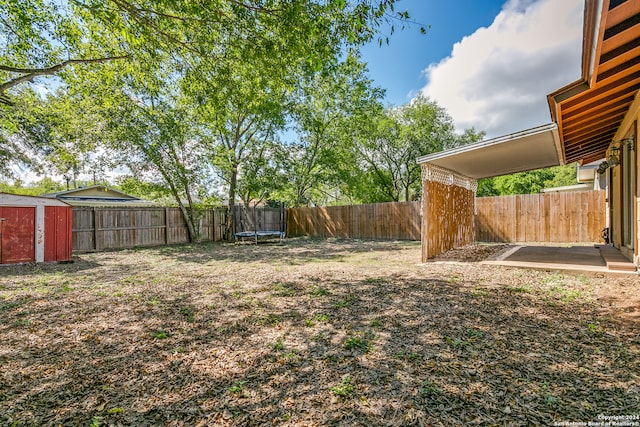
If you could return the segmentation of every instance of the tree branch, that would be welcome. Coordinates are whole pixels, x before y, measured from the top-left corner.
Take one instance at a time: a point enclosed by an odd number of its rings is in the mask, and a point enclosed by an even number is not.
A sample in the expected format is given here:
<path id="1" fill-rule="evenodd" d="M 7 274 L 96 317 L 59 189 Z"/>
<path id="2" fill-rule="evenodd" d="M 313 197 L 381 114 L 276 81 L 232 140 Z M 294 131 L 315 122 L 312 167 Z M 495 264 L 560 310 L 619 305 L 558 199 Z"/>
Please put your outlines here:
<path id="1" fill-rule="evenodd" d="M 67 60 L 53 66 L 44 68 L 19 68 L 0 65 L 0 71 L 25 74 L 21 76 L 8 81 L 0 85 L 0 102 L 9 105 L 13 105 L 6 93 L 6 91 L 24 82 L 31 81 L 36 77 L 55 74 L 67 66 L 75 64 L 83 64 L 100 63 L 115 60 L 124 59 L 129 57 L 129 54 L 120 56 L 86 59 L 73 59 Z"/>

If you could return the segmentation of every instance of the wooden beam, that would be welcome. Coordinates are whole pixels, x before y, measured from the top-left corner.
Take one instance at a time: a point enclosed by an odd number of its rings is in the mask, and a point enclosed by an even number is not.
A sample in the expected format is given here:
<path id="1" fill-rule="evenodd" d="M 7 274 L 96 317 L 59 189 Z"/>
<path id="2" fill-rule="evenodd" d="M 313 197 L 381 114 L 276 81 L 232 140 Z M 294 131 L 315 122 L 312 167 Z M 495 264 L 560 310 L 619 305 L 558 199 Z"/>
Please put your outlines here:
<path id="1" fill-rule="evenodd" d="M 640 71 L 638 71 L 613 81 L 609 81 L 608 84 L 599 84 L 594 88 L 563 103 L 562 105 L 563 109 L 568 109 L 582 105 L 595 102 L 601 99 L 606 98 L 614 94 L 627 93 L 630 91 L 638 90 L 640 81 Z"/>
<path id="2" fill-rule="evenodd" d="M 637 39 L 639 30 L 639 25 L 635 24 L 635 25 L 625 29 L 603 41 L 602 46 L 602 55 L 603 55 L 620 47 Z M 635 19 L 637 18 L 631 17 L 629 19 Z M 611 28 L 607 29 L 611 31 Z"/>
<path id="3" fill-rule="evenodd" d="M 614 114 L 610 114 L 599 120 L 594 120 L 596 119 L 589 120 L 588 125 L 583 125 L 577 128 L 575 126 L 572 130 L 568 130 L 565 126 L 565 135 L 564 133 L 565 140 L 570 140 L 574 138 L 601 128 L 606 128 L 620 123 L 626 114 L 627 108 L 625 108 Z M 569 120 L 566 124 L 569 125 L 573 123 Z"/>
<path id="4" fill-rule="evenodd" d="M 607 134 L 611 132 L 615 133 L 616 130 L 620 123 L 616 123 L 606 128 L 599 129 L 579 135 L 579 137 L 569 138 L 571 139 L 565 138 L 565 146 L 583 142 L 584 141 L 588 141 L 592 139 L 595 139 L 602 135 Z"/>
<path id="5" fill-rule="evenodd" d="M 604 116 L 605 117 L 612 114 L 616 114 L 620 111 L 627 111 L 634 98 L 633 96 L 628 96 L 628 97 L 612 102 L 600 105 L 595 109 L 578 113 L 569 114 L 563 117 L 563 120 L 566 121 L 564 128 L 568 130 L 573 128 L 574 126 L 579 125 Z"/>
<path id="6" fill-rule="evenodd" d="M 611 74 L 615 74 L 619 72 L 619 69 L 628 68 L 636 64 L 640 55 L 640 45 L 623 53 L 600 65 L 599 70 L 598 79 L 602 80 L 606 78 Z"/>
<path id="7" fill-rule="evenodd" d="M 621 23 L 630 17 L 636 14 L 640 11 L 640 0 L 626 0 L 626 1 L 608 12 L 606 22 L 606 27 L 609 28 Z"/>

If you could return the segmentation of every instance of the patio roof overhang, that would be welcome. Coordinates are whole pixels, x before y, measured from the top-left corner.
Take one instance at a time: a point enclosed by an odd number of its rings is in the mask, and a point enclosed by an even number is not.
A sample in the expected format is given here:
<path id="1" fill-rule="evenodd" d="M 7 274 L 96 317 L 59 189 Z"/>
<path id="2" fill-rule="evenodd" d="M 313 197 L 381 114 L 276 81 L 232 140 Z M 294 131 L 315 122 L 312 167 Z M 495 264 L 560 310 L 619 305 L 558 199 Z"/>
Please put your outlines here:
<path id="1" fill-rule="evenodd" d="M 586 163 L 605 157 L 606 151 L 640 89 L 640 0 L 586 0 L 584 24 L 582 69 L 582 77 L 577 81 L 547 96 L 553 121 L 558 124 L 560 137 L 563 145 L 563 163 L 578 161 Z"/>
<path id="2" fill-rule="evenodd" d="M 470 178 L 479 179 L 503 175 L 511 173 L 530 170 L 559 165 L 561 160 L 561 148 L 557 125 L 553 122 L 539 127 L 491 139 L 424 156 L 417 159 L 418 164 L 427 163 L 450 170 Z"/>

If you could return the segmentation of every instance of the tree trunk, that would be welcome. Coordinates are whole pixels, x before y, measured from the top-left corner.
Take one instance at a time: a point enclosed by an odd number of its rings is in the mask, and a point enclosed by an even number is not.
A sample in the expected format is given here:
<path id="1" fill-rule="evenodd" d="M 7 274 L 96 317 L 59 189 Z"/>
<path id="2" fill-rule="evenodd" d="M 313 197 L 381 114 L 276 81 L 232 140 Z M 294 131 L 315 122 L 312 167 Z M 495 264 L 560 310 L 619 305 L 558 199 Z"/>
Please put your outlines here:
<path id="1" fill-rule="evenodd" d="M 237 182 L 237 166 L 234 166 L 231 171 L 229 191 L 228 197 L 228 209 L 225 227 L 225 240 L 230 242 L 234 240 L 235 211 L 235 201 Z"/>
<path id="2" fill-rule="evenodd" d="M 163 177 L 165 181 L 168 185 L 171 193 L 178 204 L 179 208 L 181 212 L 186 225 L 187 226 L 189 242 L 199 242 L 198 234 L 195 227 L 194 220 L 194 210 L 192 204 L 188 209 L 184 205 L 177 189 L 172 181 L 168 179 L 168 175 L 161 170 L 160 172 Z"/>
<path id="3" fill-rule="evenodd" d="M 187 209 L 182 203 L 179 203 L 179 207 L 182 213 L 184 219 L 187 226 L 188 232 L 189 242 L 194 243 L 199 241 L 194 222 L 194 218 L 190 212 L 191 208 Z"/>

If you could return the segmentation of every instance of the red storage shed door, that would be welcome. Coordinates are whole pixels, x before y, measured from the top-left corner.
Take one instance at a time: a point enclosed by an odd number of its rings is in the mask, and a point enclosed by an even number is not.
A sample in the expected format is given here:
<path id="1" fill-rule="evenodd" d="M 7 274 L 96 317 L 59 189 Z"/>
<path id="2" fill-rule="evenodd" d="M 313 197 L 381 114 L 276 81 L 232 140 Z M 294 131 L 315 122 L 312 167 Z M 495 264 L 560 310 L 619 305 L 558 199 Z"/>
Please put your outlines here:
<path id="1" fill-rule="evenodd" d="M 66 261 L 72 259 L 72 208 L 69 206 L 45 206 L 45 227 L 44 250 L 44 261 Z"/>
<path id="2" fill-rule="evenodd" d="M 35 207 L 6 207 L 0 207 L 0 263 L 4 264 L 26 262 L 35 262 Z"/>

